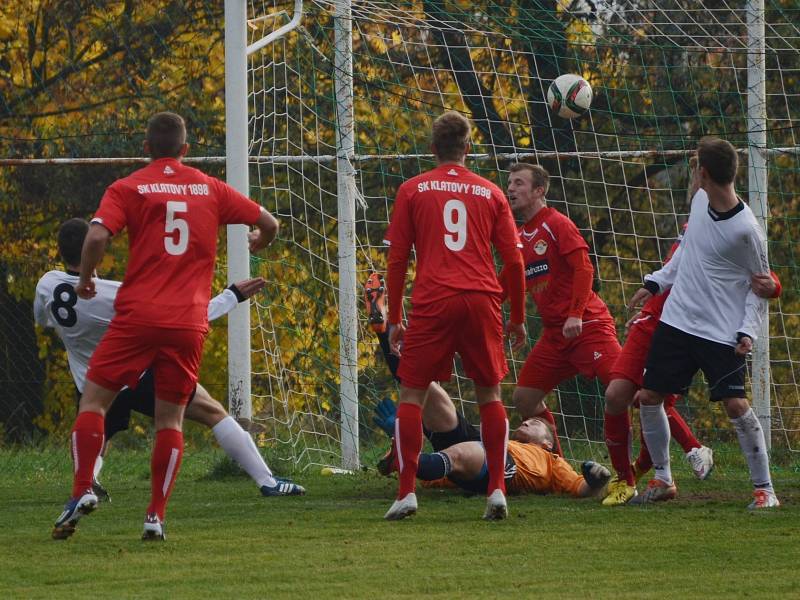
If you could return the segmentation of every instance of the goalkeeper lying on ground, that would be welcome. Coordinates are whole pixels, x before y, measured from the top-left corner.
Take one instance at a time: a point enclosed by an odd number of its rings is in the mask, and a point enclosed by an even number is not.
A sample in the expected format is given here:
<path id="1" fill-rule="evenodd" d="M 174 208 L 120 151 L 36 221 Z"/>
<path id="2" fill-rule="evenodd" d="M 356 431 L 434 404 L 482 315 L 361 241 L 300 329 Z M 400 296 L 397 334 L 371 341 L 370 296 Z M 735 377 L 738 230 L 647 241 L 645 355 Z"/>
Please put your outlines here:
<path id="1" fill-rule="evenodd" d="M 446 478 L 460 488 L 478 494 L 486 494 L 488 482 L 488 471 L 479 429 L 471 424 L 459 413 L 446 391 L 435 382 L 428 387 L 422 417 L 424 434 L 432 445 L 434 452 L 420 454 L 417 476 L 422 481 L 434 481 Z M 554 445 L 553 433 L 546 421 L 536 418 L 526 419 L 512 434 L 506 454 L 505 479 L 509 493 L 567 494 L 576 497 L 584 497 L 594 495 L 603 489 L 611 477 L 610 470 L 592 461 L 583 462 L 582 475 L 577 473 L 567 461 L 552 452 Z M 385 321 L 383 299 L 385 288 L 377 275 L 373 274 L 365 287 L 365 294 L 370 313 L 370 321 L 378 334 L 383 356 L 396 379 L 399 358 L 390 354 Z M 375 410 L 374 422 L 392 438 L 394 432 L 396 406 L 387 398 L 379 403 Z M 393 438 L 391 448 L 378 464 L 378 469 L 384 476 L 398 470 L 396 445 Z"/>

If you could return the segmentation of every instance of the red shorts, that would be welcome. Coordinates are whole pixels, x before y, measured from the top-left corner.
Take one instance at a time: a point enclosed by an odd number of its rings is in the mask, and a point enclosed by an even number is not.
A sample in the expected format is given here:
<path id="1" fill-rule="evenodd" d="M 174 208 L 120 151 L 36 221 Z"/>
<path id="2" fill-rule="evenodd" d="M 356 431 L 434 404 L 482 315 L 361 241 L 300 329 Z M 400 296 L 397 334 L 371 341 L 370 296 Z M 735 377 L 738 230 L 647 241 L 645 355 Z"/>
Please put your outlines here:
<path id="1" fill-rule="evenodd" d="M 617 360 L 611 371 L 611 379 L 624 379 L 635 383 L 638 387 L 642 387 L 643 375 L 654 332 L 659 321 L 655 316 L 645 314 L 633 322 L 629 329 L 627 337 Z"/>
<path id="2" fill-rule="evenodd" d="M 398 374 L 403 386 L 425 390 L 432 381 L 447 381 L 451 377 L 454 354 L 459 353 L 466 374 L 477 386 L 488 387 L 498 384 L 508 371 L 503 344 L 503 323 L 499 297 L 491 294 L 475 292 L 469 292 L 449 297 L 435 303 L 414 309 L 409 317 L 409 324 L 404 337 Z"/>
<path id="3" fill-rule="evenodd" d="M 518 376 L 517 385 L 549 392 L 563 381 L 580 374 L 588 378 L 598 378 L 606 386 L 611 378 L 611 370 L 617 359 L 620 349 L 613 321 L 602 321 L 585 324 L 580 335 L 572 339 L 565 339 L 560 327 L 545 327 L 542 335 L 527 358 Z"/>
<path id="4" fill-rule="evenodd" d="M 92 355 L 87 372 L 87 379 L 104 388 L 117 391 L 124 386 L 136 388 L 142 373 L 150 367 L 153 371 L 155 383 L 155 394 L 158 399 L 177 404 L 187 404 L 191 393 L 195 388 L 201 361 L 205 333 L 201 331 L 172 329 L 125 324 L 113 322 Z"/>

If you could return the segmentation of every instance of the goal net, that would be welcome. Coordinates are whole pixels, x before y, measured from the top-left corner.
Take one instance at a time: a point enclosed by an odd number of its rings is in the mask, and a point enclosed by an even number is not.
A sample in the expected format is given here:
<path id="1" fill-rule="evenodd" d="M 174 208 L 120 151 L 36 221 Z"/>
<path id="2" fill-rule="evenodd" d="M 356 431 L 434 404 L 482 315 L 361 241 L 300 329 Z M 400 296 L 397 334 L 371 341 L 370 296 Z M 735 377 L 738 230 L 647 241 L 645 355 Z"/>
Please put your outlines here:
<path id="1" fill-rule="evenodd" d="M 399 183 L 435 165 L 429 150 L 430 123 L 445 109 L 459 110 L 473 120 L 473 150 L 467 166 L 504 187 L 508 166 L 519 159 L 542 164 L 551 172 L 550 204 L 571 217 L 587 240 L 596 270 L 596 289 L 616 318 L 620 336 L 624 337 L 625 304 L 647 273 L 658 268 L 688 215 L 688 160 L 703 134 L 723 136 L 740 149 L 739 194 L 762 207 L 772 267 L 783 281 L 783 298 L 770 302 L 768 368 L 750 367 L 752 379 L 767 374 L 766 394 L 760 393 L 763 423 L 770 425 L 773 454 L 778 458 L 800 449 L 800 398 L 798 394 L 800 302 L 796 259 L 798 233 L 797 82 L 800 75 L 800 15 L 792 3 L 767 0 L 762 56 L 744 0 L 699 3 L 686 0 L 465 1 L 451 0 L 354 1 L 351 8 L 355 152 L 348 160 L 355 171 L 357 281 L 364 282 L 370 271 L 386 269 L 382 241 Z M 339 393 L 339 279 L 337 223 L 337 108 L 352 99 L 338 96 L 334 80 L 343 67 L 334 60 L 334 2 L 306 2 L 299 28 L 248 57 L 250 180 L 262 204 L 281 218 L 281 241 L 263 258 L 252 258 L 252 271 L 268 278 L 268 290 L 252 312 L 252 402 L 260 442 L 298 466 L 340 464 L 342 436 Z M 548 397 L 567 456 L 578 459 L 603 456 L 603 397 L 597 382 L 578 378 L 563 383 Z M 371 421 L 373 407 L 384 397 L 396 399 L 397 389 L 366 321 L 363 300 L 359 300 L 358 347 L 359 442 L 362 464 L 368 464 L 388 441 Z M 705 385 L 700 378 L 677 406 L 703 442 L 717 448 L 736 441 L 721 409 L 707 402 Z M 579 73 L 594 87 L 591 111 L 570 122 L 551 115 L 544 100 L 549 83 L 562 73 Z M 293 10 L 282 1 L 251 1 L 248 29 L 251 43 L 289 21 Z M 460 411 L 477 421 L 473 390 L 456 360 L 453 379 L 446 387 Z M 514 354 L 502 393 L 507 405 L 525 353 Z M 759 74 L 766 79 L 766 121 L 758 121 L 757 99 Z M 534 307 L 529 303 L 529 349 L 542 329 Z"/>

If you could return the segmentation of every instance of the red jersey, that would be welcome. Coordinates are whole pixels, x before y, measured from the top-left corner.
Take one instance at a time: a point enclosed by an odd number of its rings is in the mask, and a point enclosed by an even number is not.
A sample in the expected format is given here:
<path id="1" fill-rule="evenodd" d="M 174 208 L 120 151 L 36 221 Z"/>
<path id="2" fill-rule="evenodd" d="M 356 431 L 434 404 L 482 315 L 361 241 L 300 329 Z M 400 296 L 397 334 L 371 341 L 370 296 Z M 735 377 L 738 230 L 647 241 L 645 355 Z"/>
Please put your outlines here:
<path id="1" fill-rule="evenodd" d="M 582 249 L 588 252 L 588 246 L 575 225 L 568 217 L 550 207 L 544 207 L 527 223 L 519 228 L 519 239 L 522 244 L 522 252 L 525 269 L 526 288 L 535 302 L 540 316 L 545 327 L 562 327 L 569 315 L 573 286 L 573 270 L 567 263 L 566 256 L 576 250 Z M 581 319 L 585 323 L 600 320 L 613 320 L 606 306 L 595 292 L 592 290 Z"/>
<path id="2" fill-rule="evenodd" d="M 260 206 L 221 181 L 183 164 L 178 159 L 167 158 L 156 160 L 125 178 L 116 181 L 107 189 L 92 222 L 100 223 L 115 235 L 127 226 L 130 251 L 126 273 L 115 302 L 116 322 L 151 325 L 164 328 L 206 330 L 212 277 L 216 256 L 218 226 L 222 224 L 255 223 L 260 215 Z"/>
<path id="3" fill-rule="evenodd" d="M 504 256 L 517 251 L 518 243 L 512 215 L 504 194 L 496 185 L 460 165 L 444 164 L 404 182 L 398 190 L 389 228 L 383 241 L 407 253 L 413 245 L 416 250 L 416 274 L 412 295 L 413 309 L 465 291 L 474 291 L 501 294 L 501 287 L 498 281 L 491 244 Z"/>

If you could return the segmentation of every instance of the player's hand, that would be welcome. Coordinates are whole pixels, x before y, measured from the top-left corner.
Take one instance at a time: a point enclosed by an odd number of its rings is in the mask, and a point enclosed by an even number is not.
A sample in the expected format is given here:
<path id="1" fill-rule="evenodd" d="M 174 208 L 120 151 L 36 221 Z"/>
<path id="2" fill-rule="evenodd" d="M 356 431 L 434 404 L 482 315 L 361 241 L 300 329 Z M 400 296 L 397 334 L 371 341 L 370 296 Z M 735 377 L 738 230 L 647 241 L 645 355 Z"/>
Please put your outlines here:
<path id="1" fill-rule="evenodd" d="M 642 316 L 642 312 L 638 311 L 625 323 L 625 327 L 627 331 L 628 330 L 634 322 L 638 320 Z"/>
<path id="2" fill-rule="evenodd" d="M 233 285 L 245 299 L 250 298 L 265 287 L 266 283 L 265 279 L 259 277 L 239 281 Z"/>
<path id="3" fill-rule="evenodd" d="M 564 324 L 562 328 L 562 333 L 565 339 L 572 339 L 580 335 L 582 331 L 582 319 L 578 317 L 568 317 Z"/>
<path id="4" fill-rule="evenodd" d="M 634 294 L 630 301 L 628 305 L 628 309 L 633 309 L 641 307 L 645 303 L 653 297 L 653 295 L 650 291 L 643 287 Z"/>
<path id="5" fill-rule="evenodd" d="M 397 357 L 401 357 L 401 348 L 406 328 L 402 322 L 396 324 L 390 325 L 389 341 L 391 353 Z"/>
<path id="6" fill-rule="evenodd" d="M 768 299 L 772 298 L 777 287 L 775 282 L 770 274 L 754 274 L 751 278 L 750 282 L 751 284 L 751 288 L 755 294 L 761 298 Z"/>
<path id="7" fill-rule="evenodd" d="M 374 424 L 384 431 L 389 437 L 394 436 L 394 429 L 395 425 L 397 408 L 392 400 L 388 398 L 384 398 L 376 405 L 372 419 Z"/>
<path id="8" fill-rule="evenodd" d="M 88 281 L 79 280 L 78 284 L 75 286 L 75 290 L 78 296 L 83 299 L 88 300 L 96 296 L 97 292 L 96 293 L 95 283 L 93 279 L 89 279 Z"/>
<path id="9" fill-rule="evenodd" d="M 739 342 L 735 348 L 735 354 L 738 356 L 745 356 L 752 351 L 753 343 L 752 339 L 748 336 L 742 336 Z"/>
<path id="10" fill-rule="evenodd" d="M 267 247 L 270 242 L 263 234 L 262 229 L 256 229 L 256 230 L 248 232 L 248 239 L 249 251 L 253 253 L 257 252 Z"/>
<path id="11" fill-rule="evenodd" d="M 512 322 L 509 320 L 505 326 L 505 336 L 511 344 L 512 351 L 518 351 L 524 346 L 527 337 L 525 327 L 522 323 L 517 324 Z"/>

